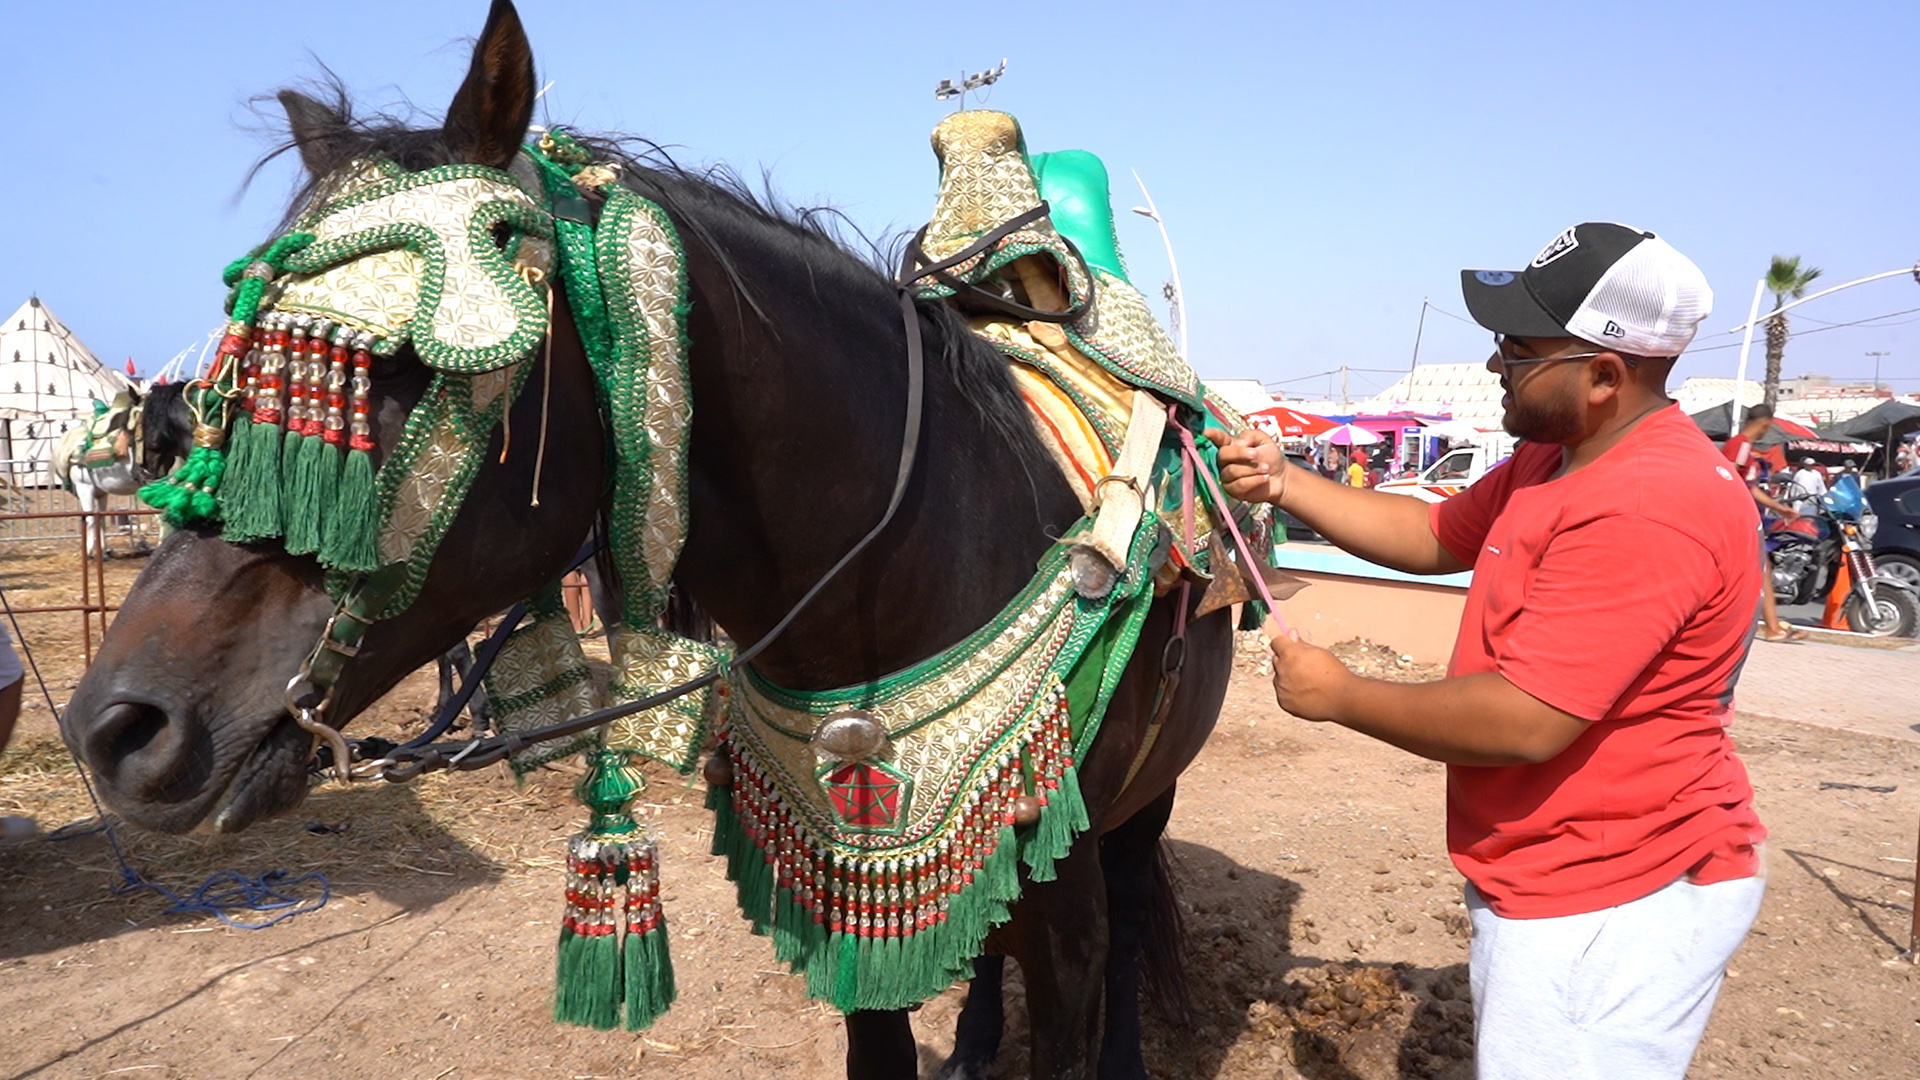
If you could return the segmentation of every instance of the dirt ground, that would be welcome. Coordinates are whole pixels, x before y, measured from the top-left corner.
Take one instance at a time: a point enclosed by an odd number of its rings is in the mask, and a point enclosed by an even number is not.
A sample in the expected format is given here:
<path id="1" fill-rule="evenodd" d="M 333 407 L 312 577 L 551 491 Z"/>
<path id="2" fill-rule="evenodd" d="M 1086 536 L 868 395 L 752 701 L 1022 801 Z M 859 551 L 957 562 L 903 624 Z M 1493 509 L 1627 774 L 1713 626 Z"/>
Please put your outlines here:
<path id="1" fill-rule="evenodd" d="M 502 771 L 431 777 L 409 786 L 320 787 L 295 817 L 231 837 L 168 838 L 115 830 L 128 864 L 153 883 L 186 895 L 217 870 L 327 875 L 326 905 L 263 930 L 233 929 L 206 915 L 171 915 L 155 891 L 115 892 L 124 879 L 106 835 L 96 831 L 0 849 L 0 1077 L 468 1079 L 824 1077 L 840 1075 L 844 1043 L 836 1013 L 809 1001 L 735 915 L 695 787 L 664 771 L 654 777 L 645 808 L 663 836 L 665 895 L 682 998 L 654 1029 L 637 1034 L 556 1027 L 547 1019 L 565 837 L 585 820 L 568 791 L 579 770 L 560 767 L 518 786 Z M 1472 1025 L 1465 984 L 1467 930 L 1459 879 L 1443 853 L 1443 769 L 1339 729 L 1292 720 L 1274 707 L 1256 641 L 1248 638 L 1216 737 L 1184 781 L 1170 833 L 1188 921 L 1195 1021 L 1176 1031 L 1149 1013 L 1147 1059 L 1156 1076 L 1186 1080 L 1297 1078 L 1469 1077 Z M 1915 1076 L 1920 987 L 1904 959 L 1912 899 L 1920 746 L 1754 718 L 1735 727 L 1773 836 L 1769 896 L 1755 932 L 1736 959 L 1691 1076 Z M 86 820 L 93 812 L 41 702 L 0 762 L 0 813 L 31 813 L 48 829 Z M 60 702 L 78 675 L 77 616 L 23 616 L 22 624 Z M 922 1008 L 914 1020 L 927 1076 L 948 1050 L 962 987 Z M 0 584 L 15 607 L 59 593 L 18 552 L 0 553 Z M 400 729 L 420 715 L 432 688 L 422 673 L 367 718 L 368 730 Z M 1407 680 L 1439 674 L 1356 642 L 1337 650 L 1360 671 Z M 1016 981 L 998 1077 L 1025 1075 L 1024 1009 Z M 119 595 L 138 560 L 109 564 L 109 590 Z M 288 891 L 317 899 L 314 881 Z"/>

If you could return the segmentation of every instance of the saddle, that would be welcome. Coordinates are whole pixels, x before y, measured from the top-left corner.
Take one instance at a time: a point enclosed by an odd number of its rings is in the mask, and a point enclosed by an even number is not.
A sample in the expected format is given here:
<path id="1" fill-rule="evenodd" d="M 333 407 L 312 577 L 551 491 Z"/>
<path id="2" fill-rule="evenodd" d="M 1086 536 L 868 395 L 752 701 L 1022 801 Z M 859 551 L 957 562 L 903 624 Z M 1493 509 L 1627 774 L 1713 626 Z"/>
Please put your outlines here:
<path id="1" fill-rule="evenodd" d="M 990 243 L 958 264 L 914 279 L 920 296 L 944 298 L 969 315 L 971 329 L 1008 358 L 1012 377 L 1031 409 L 1036 431 L 1089 515 L 1097 512 L 1112 494 L 1131 430 L 1143 410 L 1138 394 L 1150 395 L 1164 413 L 1197 432 L 1204 425 L 1238 433 L 1247 427 L 1244 417 L 1206 387 L 1181 355 L 1128 277 L 1116 232 L 1107 169 L 1096 155 L 1080 149 L 1030 155 L 1017 120 L 1004 112 L 976 110 L 955 113 L 937 126 L 931 140 L 942 169 L 940 191 L 933 215 L 907 252 L 908 275 Z M 1142 496 L 1172 537 L 1166 560 L 1156 566 L 1157 591 L 1164 592 L 1185 573 L 1209 582 L 1214 521 L 1206 506 L 1193 501 L 1169 430 L 1153 454 Z M 1237 507 L 1243 525 L 1264 536 L 1272 526 L 1270 507 Z"/>

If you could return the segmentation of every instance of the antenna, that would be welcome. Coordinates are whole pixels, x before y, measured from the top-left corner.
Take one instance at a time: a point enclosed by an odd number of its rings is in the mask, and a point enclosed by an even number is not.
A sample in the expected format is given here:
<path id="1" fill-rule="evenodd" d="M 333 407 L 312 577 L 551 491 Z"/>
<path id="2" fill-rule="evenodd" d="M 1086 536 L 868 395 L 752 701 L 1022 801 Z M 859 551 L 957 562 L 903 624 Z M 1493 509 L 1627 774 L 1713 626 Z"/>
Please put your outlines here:
<path id="1" fill-rule="evenodd" d="M 934 93 L 937 100 L 943 101 L 958 98 L 959 104 L 956 111 L 964 110 L 967 92 L 980 90 L 996 83 L 1005 74 L 1008 62 L 1005 57 L 997 67 L 969 75 L 963 75 L 957 85 L 952 79 L 943 79 L 936 87 Z"/>

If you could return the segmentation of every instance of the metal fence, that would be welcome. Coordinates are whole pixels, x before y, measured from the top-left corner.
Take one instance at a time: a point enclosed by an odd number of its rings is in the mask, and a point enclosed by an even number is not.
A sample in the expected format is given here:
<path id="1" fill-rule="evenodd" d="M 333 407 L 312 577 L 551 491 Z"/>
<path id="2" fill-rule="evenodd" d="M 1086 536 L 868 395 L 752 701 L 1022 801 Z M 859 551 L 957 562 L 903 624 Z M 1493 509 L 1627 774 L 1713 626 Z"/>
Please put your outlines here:
<path id="1" fill-rule="evenodd" d="M 80 506 L 76 496 L 57 484 L 51 477 L 45 461 L 0 459 L 0 542 L 22 540 L 77 539 L 81 532 Z M 102 514 L 101 529 L 107 552 L 120 553 L 145 550 L 157 545 L 160 539 L 159 518 L 143 511 L 147 509 L 135 496 L 103 496 L 98 511 Z"/>

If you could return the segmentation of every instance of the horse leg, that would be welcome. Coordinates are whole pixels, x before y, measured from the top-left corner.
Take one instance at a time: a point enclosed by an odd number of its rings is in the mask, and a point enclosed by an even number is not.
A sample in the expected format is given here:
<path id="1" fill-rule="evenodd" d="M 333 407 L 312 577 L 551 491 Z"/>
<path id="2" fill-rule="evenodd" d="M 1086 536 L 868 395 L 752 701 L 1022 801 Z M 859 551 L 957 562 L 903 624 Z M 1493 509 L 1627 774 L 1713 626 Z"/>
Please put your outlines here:
<path id="1" fill-rule="evenodd" d="M 1175 789 L 1171 786 L 1162 795 L 1101 839 L 1101 864 L 1107 887 L 1109 919 L 1109 946 L 1105 985 L 1105 1019 L 1099 1070 L 1100 1080 L 1144 1080 L 1148 1076 L 1142 1057 L 1139 1001 L 1141 980 L 1141 943 L 1151 927 L 1158 884 L 1158 845 L 1173 808 Z"/>
<path id="2" fill-rule="evenodd" d="M 906 1009 L 883 1011 L 857 1011 L 844 1015 L 847 1043 L 847 1073 L 849 1080 L 913 1080 L 918 1074 L 918 1052 Z"/>
<path id="3" fill-rule="evenodd" d="M 984 1080 L 997 1055 L 1004 1029 L 1004 1006 L 1002 994 L 1005 956 L 985 954 L 974 959 L 974 977 L 970 983 L 966 1000 L 956 1025 L 954 1050 L 937 1072 L 935 1080 Z"/>
<path id="4" fill-rule="evenodd" d="M 1039 1080 L 1088 1080 L 1097 1050 L 1108 943 L 1107 900 L 1096 830 L 1079 835 L 1067 856 L 1055 863 L 1058 879 L 1043 883 L 1028 882 L 1010 925 L 1017 927 L 1014 954 L 1019 961 L 1026 987 L 1030 1019 L 1031 1076 Z"/>
<path id="5" fill-rule="evenodd" d="M 94 526 L 96 519 L 92 517 L 97 507 L 97 492 L 86 476 L 84 468 L 75 465 L 71 480 L 75 495 L 84 516 L 80 519 L 83 536 L 83 550 L 86 558 L 95 558 L 99 547 L 99 535 Z"/>

